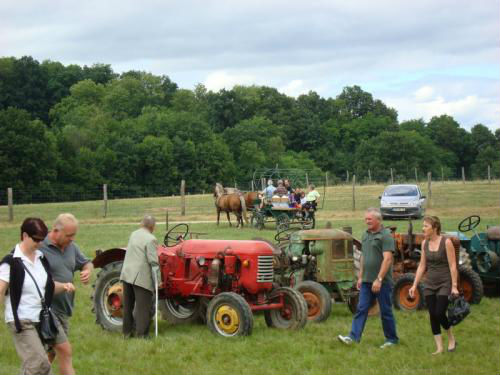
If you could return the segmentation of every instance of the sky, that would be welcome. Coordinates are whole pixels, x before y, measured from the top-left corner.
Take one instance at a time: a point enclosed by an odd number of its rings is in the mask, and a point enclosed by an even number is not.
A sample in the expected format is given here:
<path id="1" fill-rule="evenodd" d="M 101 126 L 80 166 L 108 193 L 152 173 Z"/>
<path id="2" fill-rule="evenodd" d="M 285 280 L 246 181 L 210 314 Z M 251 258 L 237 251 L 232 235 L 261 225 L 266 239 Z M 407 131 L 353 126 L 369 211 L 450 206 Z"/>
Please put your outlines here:
<path id="1" fill-rule="evenodd" d="M 141 70 L 160 75 L 167 75 L 182 88 L 193 89 L 199 82 L 214 91 L 239 85 L 263 85 L 273 87 L 292 97 L 314 91 L 325 98 L 338 96 L 344 87 L 356 85 L 397 110 L 399 121 L 422 118 L 426 121 L 443 114 L 451 115 L 467 130 L 479 122 L 493 130 L 500 128 L 500 0 L 421 0 L 417 1 L 385 0 L 274 1 L 226 0 L 188 0 L 178 1 L 156 0 L 84 0 L 1 0 L 0 5 L 0 56 L 32 56 L 40 61 L 51 60 L 69 64 L 91 65 L 95 63 L 110 64 L 115 72 Z"/>

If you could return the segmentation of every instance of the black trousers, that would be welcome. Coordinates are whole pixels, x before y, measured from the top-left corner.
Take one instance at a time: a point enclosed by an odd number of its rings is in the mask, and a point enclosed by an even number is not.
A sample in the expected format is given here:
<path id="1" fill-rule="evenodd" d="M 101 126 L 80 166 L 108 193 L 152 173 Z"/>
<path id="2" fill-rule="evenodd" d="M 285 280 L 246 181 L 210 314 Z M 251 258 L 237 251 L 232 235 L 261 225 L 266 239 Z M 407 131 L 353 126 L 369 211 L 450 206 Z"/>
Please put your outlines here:
<path id="1" fill-rule="evenodd" d="M 153 302 L 153 293 L 150 291 L 139 286 L 123 282 L 123 291 L 124 295 L 123 308 L 123 334 L 129 337 L 133 335 L 137 337 L 147 337 L 148 335 L 151 319 L 151 310 Z M 134 317 L 134 307 L 135 309 L 135 320 Z"/>
<path id="2" fill-rule="evenodd" d="M 425 298 L 429 313 L 432 332 L 435 335 L 441 334 L 441 326 L 446 330 L 450 329 L 450 325 L 446 314 L 448 305 L 448 296 L 440 295 L 429 295 L 425 297 Z"/>

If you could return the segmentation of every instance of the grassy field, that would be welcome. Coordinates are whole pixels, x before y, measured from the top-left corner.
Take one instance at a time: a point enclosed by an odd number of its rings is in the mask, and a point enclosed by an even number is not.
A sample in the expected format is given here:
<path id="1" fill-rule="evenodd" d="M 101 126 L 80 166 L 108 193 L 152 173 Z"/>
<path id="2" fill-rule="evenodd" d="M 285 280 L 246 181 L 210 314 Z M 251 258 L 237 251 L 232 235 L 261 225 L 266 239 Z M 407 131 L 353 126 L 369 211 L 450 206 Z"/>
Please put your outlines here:
<path id="1" fill-rule="evenodd" d="M 72 319 L 70 337 L 74 351 L 74 364 L 78 374 L 216 374 L 237 372 L 243 374 L 442 374 L 498 374 L 500 370 L 500 302 L 498 296 L 490 296 L 483 299 L 480 305 L 474 305 L 471 315 L 455 329 L 459 345 L 457 351 L 434 357 L 429 354 L 435 349 L 426 312 L 406 313 L 396 312 L 398 332 L 402 344 L 383 352 L 378 346 L 384 341 L 379 317 L 368 319 L 362 344 L 346 348 L 335 339 L 338 334 L 348 334 L 352 316 L 344 304 L 335 304 L 330 318 L 323 324 L 308 324 L 303 331 L 280 331 L 267 328 L 262 315 L 256 315 L 253 335 L 245 338 L 227 339 L 214 336 L 204 325 L 170 325 L 164 321 L 160 321 L 160 333 L 157 339 L 124 341 L 120 335 L 104 331 L 94 323 L 90 300 L 92 288 L 76 282 L 77 290 L 75 315 Z M 154 213 L 161 220 L 168 209 L 170 221 L 213 221 L 215 217 L 212 196 L 188 196 L 186 217 L 182 218 L 179 211 L 180 203 L 176 197 L 110 201 L 108 218 L 102 219 L 102 202 L 89 202 L 15 206 L 15 223 L 6 223 L 6 207 L 0 207 L 0 255 L 7 253 L 17 241 L 20 221 L 28 215 L 39 216 L 51 222 L 58 213 L 68 211 L 74 213 L 82 222 L 76 241 L 90 258 L 95 250 L 126 245 L 128 236 L 144 213 Z M 496 181 L 490 185 L 486 183 L 437 183 L 433 185 L 431 208 L 427 208 L 427 213 L 440 216 L 445 230 L 455 230 L 459 221 L 470 214 L 479 214 L 482 219 L 479 229 L 484 230 L 487 225 L 500 224 L 500 183 Z M 352 186 L 329 187 L 324 207 L 318 214 L 318 226 L 322 227 L 330 220 L 334 227 L 352 226 L 355 236 L 359 237 L 363 230 L 362 214 L 365 207 L 377 205 L 377 198 L 383 190 L 382 185 L 356 187 L 356 211 L 352 211 Z M 201 238 L 249 239 L 256 237 L 273 238 L 275 233 L 273 224 L 267 225 L 266 230 L 258 231 L 247 227 L 241 230 L 229 227 L 224 218 L 218 228 L 213 222 L 195 223 L 190 225 L 192 231 L 205 234 Z M 17 373 L 19 361 L 5 324 L 0 324 L 0 375 Z M 392 221 L 385 224 L 397 226 L 400 231 L 407 231 L 407 221 Z M 166 228 L 161 223 L 155 233 L 161 242 Z M 417 221 L 413 224 L 419 229 L 421 222 Z M 422 185 L 425 194 L 427 186 Z"/>

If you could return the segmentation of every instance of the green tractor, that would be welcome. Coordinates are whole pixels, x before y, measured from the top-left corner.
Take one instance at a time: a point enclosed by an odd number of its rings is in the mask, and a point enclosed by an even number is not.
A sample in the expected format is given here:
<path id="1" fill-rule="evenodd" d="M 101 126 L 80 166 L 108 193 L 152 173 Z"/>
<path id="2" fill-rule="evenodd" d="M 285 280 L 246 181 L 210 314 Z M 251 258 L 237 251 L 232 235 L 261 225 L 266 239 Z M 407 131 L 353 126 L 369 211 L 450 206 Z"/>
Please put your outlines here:
<path id="1" fill-rule="evenodd" d="M 493 284 L 496 288 L 500 287 L 500 226 L 496 226 L 488 227 L 486 232 L 477 233 L 475 229 L 480 224 L 480 217 L 476 215 L 472 215 L 461 221 L 458 227 L 460 233 L 459 237 L 461 245 L 466 251 L 469 256 L 472 267 L 479 275 L 485 285 L 489 285 Z M 474 235 L 470 239 L 461 233 L 473 231 Z"/>
<path id="2" fill-rule="evenodd" d="M 308 321 L 319 322 L 326 320 L 330 316 L 332 308 L 332 300 L 339 302 L 347 302 L 351 312 L 355 312 L 359 293 L 355 287 L 356 277 L 355 261 L 353 255 L 355 246 L 360 248 L 361 244 L 353 238 L 349 228 L 343 228 L 346 230 L 331 229 L 297 230 L 291 228 L 278 233 L 275 238 L 279 251 L 275 258 L 274 264 L 275 270 L 275 282 L 281 286 L 291 286 L 303 294 L 308 306 Z"/>

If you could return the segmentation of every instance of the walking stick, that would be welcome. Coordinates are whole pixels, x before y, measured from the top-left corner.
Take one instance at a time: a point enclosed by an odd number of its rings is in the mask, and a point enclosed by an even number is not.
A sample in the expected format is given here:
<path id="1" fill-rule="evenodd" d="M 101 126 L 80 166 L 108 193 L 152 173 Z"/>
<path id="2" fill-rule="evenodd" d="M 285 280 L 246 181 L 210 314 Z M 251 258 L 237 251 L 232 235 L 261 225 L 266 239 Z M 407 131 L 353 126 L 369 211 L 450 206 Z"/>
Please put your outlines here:
<path id="1" fill-rule="evenodd" d="M 159 336 L 158 335 L 158 285 L 157 274 L 156 272 L 152 272 L 154 273 L 155 289 L 155 337 Z"/>

